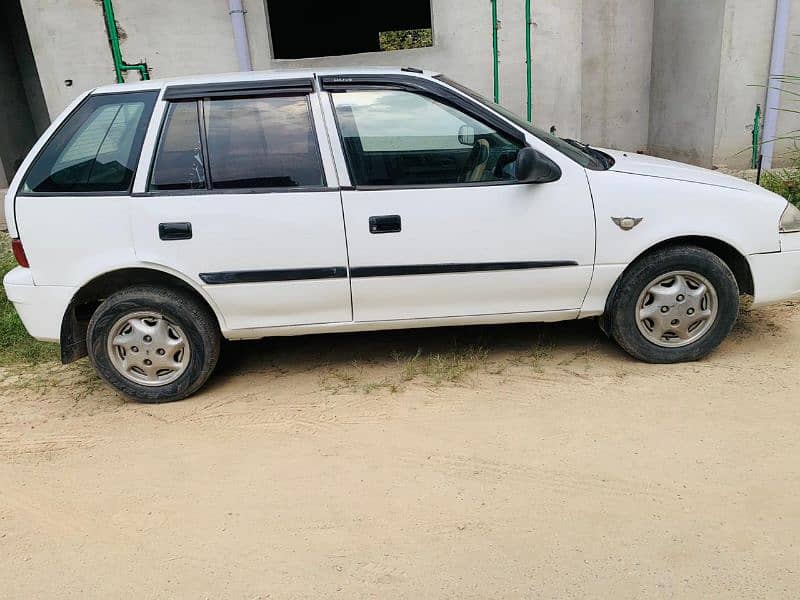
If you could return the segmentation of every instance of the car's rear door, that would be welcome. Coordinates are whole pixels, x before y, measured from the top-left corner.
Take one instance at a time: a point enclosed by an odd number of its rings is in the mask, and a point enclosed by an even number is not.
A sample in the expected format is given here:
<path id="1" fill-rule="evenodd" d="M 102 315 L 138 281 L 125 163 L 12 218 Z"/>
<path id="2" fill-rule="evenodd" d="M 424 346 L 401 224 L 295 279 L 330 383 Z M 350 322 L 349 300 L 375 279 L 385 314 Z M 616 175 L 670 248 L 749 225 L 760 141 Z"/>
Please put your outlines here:
<path id="1" fill-rule="evenodd" d="M 310 78 L 224 84 L 175 86 L 166 88 L 156 116 L 164 115 L 162 127 L 148 140 L 155 151 L 148 175 L 133 199 L 131 214 L 137 259 L 181 275 L 202 286 L 222 314 L 228 329 L 246 336 L 246 330 L 267 327 L 347 321 L 352 320 L 344 230 L 339 192 L 327 138 L 316 134 L 324 129 Z"/>
<path id="2" fill-rule="evenodd" d="M 583 168 L 492 114 L 454 96 L 429 79 L 400 76 L 355 76 L 322 77 L 327 118 L 336 122 L 342 149 L 335 154 L 342 163 L 340 178 L 349 252 L 354 316 L 355 321 L 435 318 L 579 310 L 587 291 L 593 270 L 595 236 L 593 204 Z M 518 149 L 530 144 L 560 164 L 562 179 L 548 184 L 522 183 L 514 179 L 513 162 Z M 350 176 L 349 188 L 344 180 L 344 171 Z"/>

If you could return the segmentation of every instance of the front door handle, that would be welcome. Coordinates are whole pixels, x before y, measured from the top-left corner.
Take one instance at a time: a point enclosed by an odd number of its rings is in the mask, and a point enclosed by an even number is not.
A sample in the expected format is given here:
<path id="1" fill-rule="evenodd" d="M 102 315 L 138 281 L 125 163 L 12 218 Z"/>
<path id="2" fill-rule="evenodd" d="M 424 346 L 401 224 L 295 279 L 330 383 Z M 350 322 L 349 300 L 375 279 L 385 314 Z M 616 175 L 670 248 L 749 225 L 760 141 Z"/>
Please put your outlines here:
<path id="1" fill-rule="evenodd" d="M 384 215 L 380 216 L 371 216 L 369 219 L 369 225 L 370 233 L 375 234 L 393 233 L 401 231 L 401 217 L 398 215 Z"/>
<path id="2" fill-rule="evenodd" d="M 170 223 L 159 223 L 158 230 L 160 239 L 165 241 L 182 240 L 192 239 L 192 227 L 190 222 L 172 222 Z"/>

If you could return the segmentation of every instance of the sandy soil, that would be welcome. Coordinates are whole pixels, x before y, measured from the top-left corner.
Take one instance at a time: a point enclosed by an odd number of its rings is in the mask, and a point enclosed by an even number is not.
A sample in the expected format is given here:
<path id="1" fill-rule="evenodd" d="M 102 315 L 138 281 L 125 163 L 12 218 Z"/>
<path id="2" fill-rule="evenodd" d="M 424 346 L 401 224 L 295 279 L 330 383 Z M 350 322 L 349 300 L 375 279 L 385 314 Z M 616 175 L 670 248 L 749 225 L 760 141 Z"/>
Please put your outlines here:
<path id="1" fill-rule="evenodd" d="M 417 598 L 568 597 L 798 598 L 800 587 L 800 303 L 753 311 L 743 316 L 730 340 L 712 357 L 696 364 L 653 366 L 635 363 L 599 334 L 593 323 L 418 331 L 286 339 L 230 345 L 218 374 L 204 392 L 182 403 L 150 407 L 125 402 L 98 383 L 84 362 L 68 367 L 48 366 L 26 374 L 4 372 L 0 384 L 0 595 L 4 598 Z"/>

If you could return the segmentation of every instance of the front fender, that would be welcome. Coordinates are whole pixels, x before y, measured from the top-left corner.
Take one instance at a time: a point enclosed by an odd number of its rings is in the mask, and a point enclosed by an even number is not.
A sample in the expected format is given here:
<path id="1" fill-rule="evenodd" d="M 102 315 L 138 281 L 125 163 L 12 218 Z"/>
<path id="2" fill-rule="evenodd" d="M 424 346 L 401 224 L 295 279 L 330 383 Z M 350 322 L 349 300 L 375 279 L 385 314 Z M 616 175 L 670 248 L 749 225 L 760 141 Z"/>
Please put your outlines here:
<path id="1" fill-rule="evenodd" d="M 628 264 L 648 249 L 670 239 L 690 236 L 709 237 L 724 242 L 744 256 L 752 254 L 779 251 L 778 221 L 785 206 L 785 200 L 765 190 L 750 191 L 654 177 L 606 171 L 602 172 L 589 172 L 588 177 L 595 205 L 597 228 L 596 265 Z M 625 232 L 611 219 L 620 217 L 642 218 L 641 222 L 632 229 Z"/>

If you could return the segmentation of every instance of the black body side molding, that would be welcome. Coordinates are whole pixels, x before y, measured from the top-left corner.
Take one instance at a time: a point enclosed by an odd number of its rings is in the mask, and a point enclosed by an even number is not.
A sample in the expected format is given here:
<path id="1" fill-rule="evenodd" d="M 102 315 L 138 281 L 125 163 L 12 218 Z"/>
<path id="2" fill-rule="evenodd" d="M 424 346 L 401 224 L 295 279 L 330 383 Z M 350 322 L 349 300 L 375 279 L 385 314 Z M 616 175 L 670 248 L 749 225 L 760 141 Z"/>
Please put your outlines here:
<path id="1" fill-rule="evenodd" d="M 353 267 L 349 272 L 352 278 L 403 276 L 468 273 L 514 270 L 529 270 L 578 266 L 576 261 L 530 261 L 524 262 L 456 263 L 374 266 Z M 205 284 L 212 285 L 329 279 L 347 278 L 349 270 L 344 266 L 269 270 L 255 270 L 201 273 L 199 277 Z"/>

